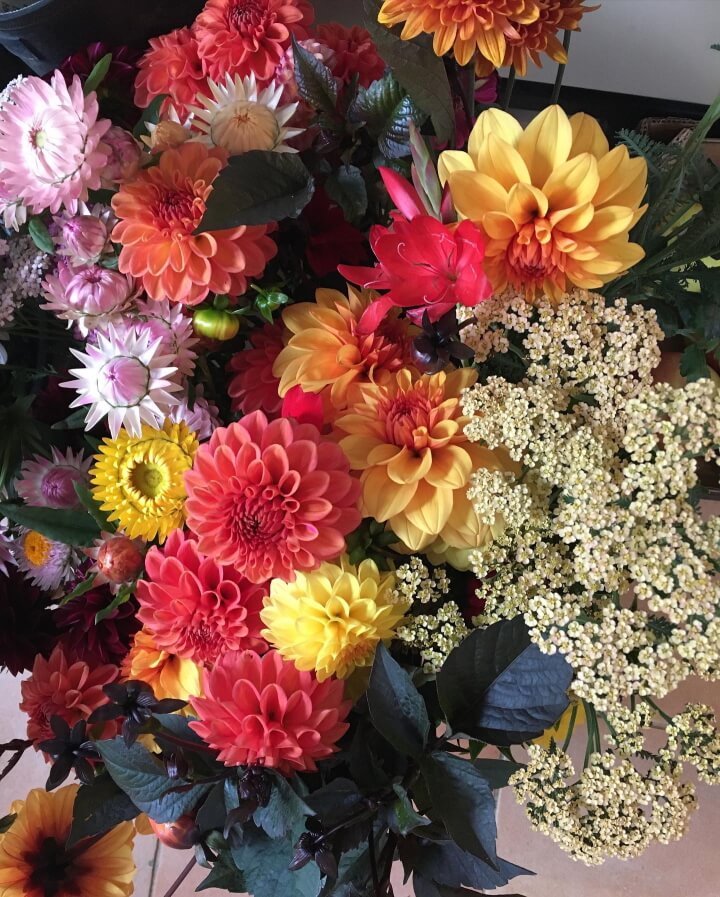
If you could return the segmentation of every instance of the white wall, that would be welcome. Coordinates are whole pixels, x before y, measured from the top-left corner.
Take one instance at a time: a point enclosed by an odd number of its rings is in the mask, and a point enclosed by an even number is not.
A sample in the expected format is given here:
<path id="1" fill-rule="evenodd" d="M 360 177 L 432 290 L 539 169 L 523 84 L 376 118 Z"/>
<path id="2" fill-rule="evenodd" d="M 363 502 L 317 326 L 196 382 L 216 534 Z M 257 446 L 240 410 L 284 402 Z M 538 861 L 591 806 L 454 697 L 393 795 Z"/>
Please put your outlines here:
<path id="1" fill-rule="evenodd" d="M 710 44 L 720 42 L 720 0 L 603 0 L 601 9 L 584 17 L 582 31 L 572 35 L 570 61 L 563 81 L 568 85 L 690 102 L 709 103 L 720 90 L 720 52 L 709 50 Z M 362 20 L 362 0 L 314 0 L 319 19 L 358 23 Z M 543 69 L 531 69 L 528 76 L 533 80 L 554 81 L 556 66 L 551 62 Z M 588 0 L 587 5 L 595 5 L 600 0 Z"/>

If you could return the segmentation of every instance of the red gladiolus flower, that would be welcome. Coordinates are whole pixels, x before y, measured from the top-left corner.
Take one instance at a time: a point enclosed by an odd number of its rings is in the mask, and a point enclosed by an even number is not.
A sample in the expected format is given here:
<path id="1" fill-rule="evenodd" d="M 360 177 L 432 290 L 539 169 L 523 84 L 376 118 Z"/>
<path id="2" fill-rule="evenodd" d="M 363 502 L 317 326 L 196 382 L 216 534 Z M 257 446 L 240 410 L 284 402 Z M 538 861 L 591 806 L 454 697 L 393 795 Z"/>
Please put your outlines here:
<path id="1" fill-rule="evenodd" d="M 317 761 L 337 751 L 336 743 L 348 729 L 346 719 L 352 702 L 343 700 L 344 685 L 341 680 L 331 678 L 319 683 L 313 673 L 297 670 L 293 663 L 284 661 L 277 651 L 272 650 L 262 657 L 252 651 L 232 652 L 224 655 L 211 671 L 203 674 L 203 698 L 193 698 L 191 703 L 200 720 L 191 724 L 191 728 L 220 753 L 219 758 L 228 766 L 260 764 L 290 776 L 295 771 L 315 771 Z"/>

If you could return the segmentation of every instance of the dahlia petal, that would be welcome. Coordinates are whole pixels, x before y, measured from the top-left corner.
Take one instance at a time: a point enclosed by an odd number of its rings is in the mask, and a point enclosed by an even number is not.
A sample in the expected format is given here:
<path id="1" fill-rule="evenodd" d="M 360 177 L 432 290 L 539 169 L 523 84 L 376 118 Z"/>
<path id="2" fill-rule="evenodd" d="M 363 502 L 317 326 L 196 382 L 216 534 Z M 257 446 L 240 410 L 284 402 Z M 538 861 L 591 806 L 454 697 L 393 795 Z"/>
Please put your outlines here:
<path id="1" fill-rule="evenodd" d="M 543 191 L 547 198 L 551 209 L 555 210 L 584 204 L 593 201 L 600 182 L 600 178 L 597 159 L 587 152 L 565 162 L 559 163 L 544 183 Z"/>
<path id="2" fill-rule="evenodd" d="M 454 150 L 447 150 L 441 153 L 438 162 L 438 174 L 440 181 L 443 186 L 448 182 L 452 174 L 458 171 L 464 171 L 475 172 L 475 165 L 472 158 L 465 152 Z"/>
<path id="3" fill-rule="evenodd" d="M 571 126 L 573 138 L 570 156 L 574 157 L 582 153 L 590 153 L 599 160 L 609 152 L 609 144 L 607 139 L 596 119 L 584 113 L 576 113 L 569 118 Z"/>
<path id="4" fill-rule="evenodd" d="M 577 239 L 590 243 L 604 241 L 619 234 L 627 232 L 632 225 L 634 214 L 632 210 L 621 206 L 606 206 L 596 210 L 592 222 L 583 230 L 576 234 Z"/>
<path id="5" fill-rule="evenodd" d="M 390 484 L 384 468 L 374 468 L 364 472 L 362 478 L 363 495 L 362 493 L 363 512 L 367 516 L 373 517 L 380 522 L 386 521 L 391 517 L 404 510 L 415 494 L 418 487 L 418 483 Z"/>
<path id="6" fill-rule="evenodd" d="M 507 207 L 508 193 L 498 181 L 488 175 L 467 171 L 458 171 L 450 175 L 449 181 L 454 203 L 458 212 L 465 217 L 480 223 L 483 215 L 491 211 L 505 212 Z"/>
<path id="7" fill-rule="evenodd" d="M 520 142 L 517 149 L 506 143 L 491 132 L 479 149 L 477 159 L 477 168 L 482 171 L 508 191 L 515 183 L 534 183 L 539 186 L 545 181 L 532 176 L 528 162 L 521 151 L 522 148 Z M 454 184 L 451 180 L 451 190 Z"/>
<path id="8" fill-rule="evenodd" d="M 568 117 L 559 106 L 554 105 L 546 108 L 533 119 L 518 140 L 517 148 L 527 163 L 531 176 L 531 182 L 538 186 L 545 184 L 555 169 L 568 160 L 572 145 L 573 133 Z"/>

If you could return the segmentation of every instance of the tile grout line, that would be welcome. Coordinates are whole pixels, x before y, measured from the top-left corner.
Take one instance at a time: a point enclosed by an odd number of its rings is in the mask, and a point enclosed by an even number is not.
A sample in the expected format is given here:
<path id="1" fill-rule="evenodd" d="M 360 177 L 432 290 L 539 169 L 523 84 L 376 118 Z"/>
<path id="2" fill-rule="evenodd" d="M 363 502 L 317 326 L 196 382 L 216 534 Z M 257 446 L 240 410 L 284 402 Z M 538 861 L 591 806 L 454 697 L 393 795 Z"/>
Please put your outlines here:
<path id="1" fill-rule="evenodd" d="M 161 841 L 156 840 L 153 857 L 151 875 L 147 897 L 153 897 L 154 887 L 156 879 Z"/>

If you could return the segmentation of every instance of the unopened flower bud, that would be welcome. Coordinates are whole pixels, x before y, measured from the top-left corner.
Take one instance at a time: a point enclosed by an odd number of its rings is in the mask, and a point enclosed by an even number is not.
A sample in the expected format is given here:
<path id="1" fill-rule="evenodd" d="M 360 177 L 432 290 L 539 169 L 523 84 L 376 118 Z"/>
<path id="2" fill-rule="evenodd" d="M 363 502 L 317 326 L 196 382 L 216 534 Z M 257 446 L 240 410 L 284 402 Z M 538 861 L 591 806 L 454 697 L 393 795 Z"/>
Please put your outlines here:
<path id="1" fill-rule="evenodd" d="M 121 584 L 135 579 L 143 566 L 143 556 L 133 541 L 126 536 L 120 535 L 111 537 L 98 549 L 97 564 L 98 571 L 112 583 Z"/>
<path id="2" fill-rule="evenodd" d="M 104 136 L 103 141 L 110 149 L 111 153 L 106 166 L 102 172 L 102 185 L 106 188 L 113 188 L 118 184 L 133 177 L 139 168 L 142 153 L 141 148 L 130 132 L 113 125 Z"/>
<path id="3" fill-rule="evenodd" d="M 56 238 L 59 254 L 67 257 L 73 266 L 92 264 L 98 261 L 108 240 L 108 230 L 104 222 L 93 215 L 75 215 L 61 222 L 59 232 Z"/>

